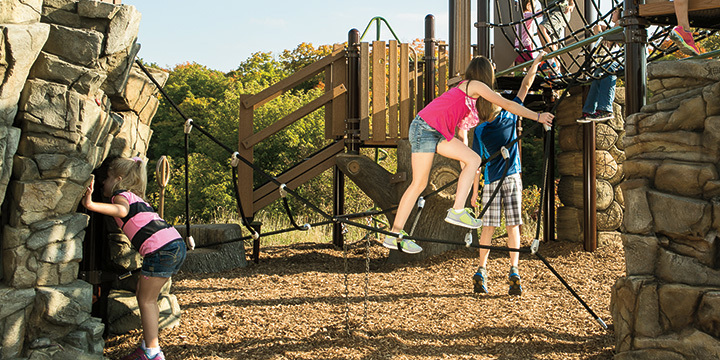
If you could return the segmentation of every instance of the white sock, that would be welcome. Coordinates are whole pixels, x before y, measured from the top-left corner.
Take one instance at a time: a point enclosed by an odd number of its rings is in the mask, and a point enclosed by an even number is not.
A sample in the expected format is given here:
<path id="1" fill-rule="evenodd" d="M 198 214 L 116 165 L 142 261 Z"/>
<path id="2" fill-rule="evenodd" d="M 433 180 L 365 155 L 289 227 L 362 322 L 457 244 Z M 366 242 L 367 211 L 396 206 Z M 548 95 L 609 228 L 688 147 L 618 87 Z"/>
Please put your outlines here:
<path id="1" fill-rule="evenodd" d="M 151 348 L 147 348 L 145 349 L 146 355 L 150 358 L 154 358 L 159 352 L 160 354 L 161 348 L 159 347 L 155 347 Z"/>

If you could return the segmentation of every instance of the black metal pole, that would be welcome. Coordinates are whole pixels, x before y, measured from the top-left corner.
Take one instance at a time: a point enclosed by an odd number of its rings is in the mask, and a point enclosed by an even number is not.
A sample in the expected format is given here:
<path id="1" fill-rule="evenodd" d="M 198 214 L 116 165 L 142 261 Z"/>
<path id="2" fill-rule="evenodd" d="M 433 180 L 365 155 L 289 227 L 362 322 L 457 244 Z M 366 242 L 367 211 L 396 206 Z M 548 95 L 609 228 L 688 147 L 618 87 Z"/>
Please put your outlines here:
<path id="1" fill-rule="evenodd" d="M 435 38 L 435 17 L 430 14 L 425 17 L 425 55 L 424 59 L 425 61 L 424 84 L 424 102 L 427 106 L 435 97 L 435 86 L 436 64 L 435 49 L 436 51 Z"/>
<path id="2" fill-rule="evenodd" d="M 340 170 L 338 166 L 334 166 L 333 173 L 334 174 L 333 195 L 334 200 L 333 205 L 333 215 L 336 216 L 344 214 L 344 207 L 345 191 L 344 193 L 345 179 L 344 175 Z M 342 223 L 336 221 L 333 225 L 333 244 L 341 249 L 344 245 L 344 238 L 342 230 Z"/>
<path id="3" fill-rule="evenodd" d="M 647 21 L 639 17 L 639 5 L 643 3 L 643 0 L 625 0 L 624 6 L 623 17 L 620 24 L 625 27 L 625 70 L 626 96 L 625 117 L 638 112 L 645 105 L 646 91 L 646 65 L 647 55 L 645 50 L 647 39 Z"/>
<path id="4" fill-rule="evenodd" d="M 596 199 L 596 156 L 595 149 L 596 145 L 595 136 L 595 122 L 583 123 L 583 219 L 584 247 L 585 251 L 594 252 L 597 248 Z"/>
<path id="5" fill-rule="evenodd" d="M 360 146 L 360 107 L 359 56 L 359 49 L 360 35 L 358 29 L 351 29 L 348 34 L 348 74 L 347 78 L 348 89 L 347 102 L 348 100 L 346 127 L 346 151 L 350 154 L 358 155 Z"/>
<path id="6" fill-rule="evenodd" d="M 475 25 L 477 29 L 477 54 L 490 59 L 490 45 L 491 41 L 490 34 L 490 28 L 487 24 L 490 22 L 491 12 L 490 1 L 486 0 L 477 0 L 477 21 Z"/>

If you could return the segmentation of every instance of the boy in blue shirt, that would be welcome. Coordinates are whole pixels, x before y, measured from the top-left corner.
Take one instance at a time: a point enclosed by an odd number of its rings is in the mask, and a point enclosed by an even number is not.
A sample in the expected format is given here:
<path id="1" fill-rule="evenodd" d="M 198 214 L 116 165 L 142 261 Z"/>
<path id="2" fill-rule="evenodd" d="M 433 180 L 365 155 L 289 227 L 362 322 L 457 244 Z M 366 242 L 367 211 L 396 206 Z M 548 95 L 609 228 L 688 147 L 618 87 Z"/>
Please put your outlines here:
<path id="1" fill-rule="evenodd" d="M 520 228 L 522 224 L 521 203 L 522 187 L 520 158 L 517 141 L 509 149 L 510 162 L 506 176 L 494 200 L 488 205 L 489 197 L 497 187 L 502 176 L 506 160 L 501 155 L 486 164 L 484 175 L 485 183 L 482 194 L 482 203 L 483 209 L 488 208 L 483 217 L 483 226 L 479 242 L 483 245 L 490 245 L 495 228 L 501 225 L 501 204 L 505 211 L 509 248 L 519 249 L 520 243 Z M 471 147 L 485 159 L 517 138 L 516 128 L 518 116 L 502 109 L 493 121 L 480 124 L 475 130 L 475 138 Z M 479 249 L 480 265 L 476 273 L 473 277 L 474 293 L 488 293 L 486 281 L 487 275 L 486 265 L 489 253 L 489 249 Z M 525 98 L 535 78 L 538 66 L 545 54 L 541 51 L 534 61 L 524 79 L 514 101 L 522 105 Z M 518 268 L 519 252 L 510 252 L 509 295 L 520 295 L 522 290 Z M 477 206 L 479 182 L 479 174 L 476 174 L 471 199 L 472 206 Z"/>

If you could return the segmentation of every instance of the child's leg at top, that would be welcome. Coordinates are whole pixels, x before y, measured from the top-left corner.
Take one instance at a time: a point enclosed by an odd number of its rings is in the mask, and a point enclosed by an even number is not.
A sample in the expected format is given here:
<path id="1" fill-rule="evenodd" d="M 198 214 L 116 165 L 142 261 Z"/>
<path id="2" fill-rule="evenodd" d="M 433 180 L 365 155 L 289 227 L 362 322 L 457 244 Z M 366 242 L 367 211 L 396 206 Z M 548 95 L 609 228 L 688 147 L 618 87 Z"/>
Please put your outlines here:
<path id="1" fill-rule="evenodd" d="M 613 111 L 612 104 L 615 96 L 615 92 L 617 77 L 616 75 L 609 75 L 599 80 L 597 80 L 598 84 L 597 98 L 597 110 L 612 113 Z"/>
<path id="2" fill-rule="evenodd" d="M 688 15 L 688 4 L 687 0 L 674 0 L 674 9 L 678 25 L 670 33 L 670 38 L 678 47 L 680 51 L 687 55 L 698 55 L 700 52 L 695 43 L 690 27 Z"/>
<path id="3" fill-rule="evenodd" d="M 137 286 L 136 295 L 141 316 L 141 320 L 143 331 L 143 339 L 147 348 L 159 348 L 159 308 L 157 302 L 161 289 L 165 284 L 169 278 L 140 275 Z"/>
<path id="4" fill-rule="evenodd" d="M 688 0 L 673 0 L 674 8 L 677 20 L 677 25 L 683 27 L 686 31 L 690 31 L 690 27 L 688 13 Z"/>

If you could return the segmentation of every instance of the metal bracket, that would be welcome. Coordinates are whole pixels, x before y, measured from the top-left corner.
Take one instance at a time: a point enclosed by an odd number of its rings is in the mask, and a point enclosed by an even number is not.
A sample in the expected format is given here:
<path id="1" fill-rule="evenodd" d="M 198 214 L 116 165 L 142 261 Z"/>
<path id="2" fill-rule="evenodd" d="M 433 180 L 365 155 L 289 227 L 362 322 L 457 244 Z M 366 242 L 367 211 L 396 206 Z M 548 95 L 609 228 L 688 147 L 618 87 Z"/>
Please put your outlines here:
<path id="1" fill-rule="evenodd" d="M 407 173 L 405 172 L 398 172 L 398 173 L 391 175 L 390 176 L 389 182 L 392 184 L 396 183 L 405 182 L 407 179 Z"/>

